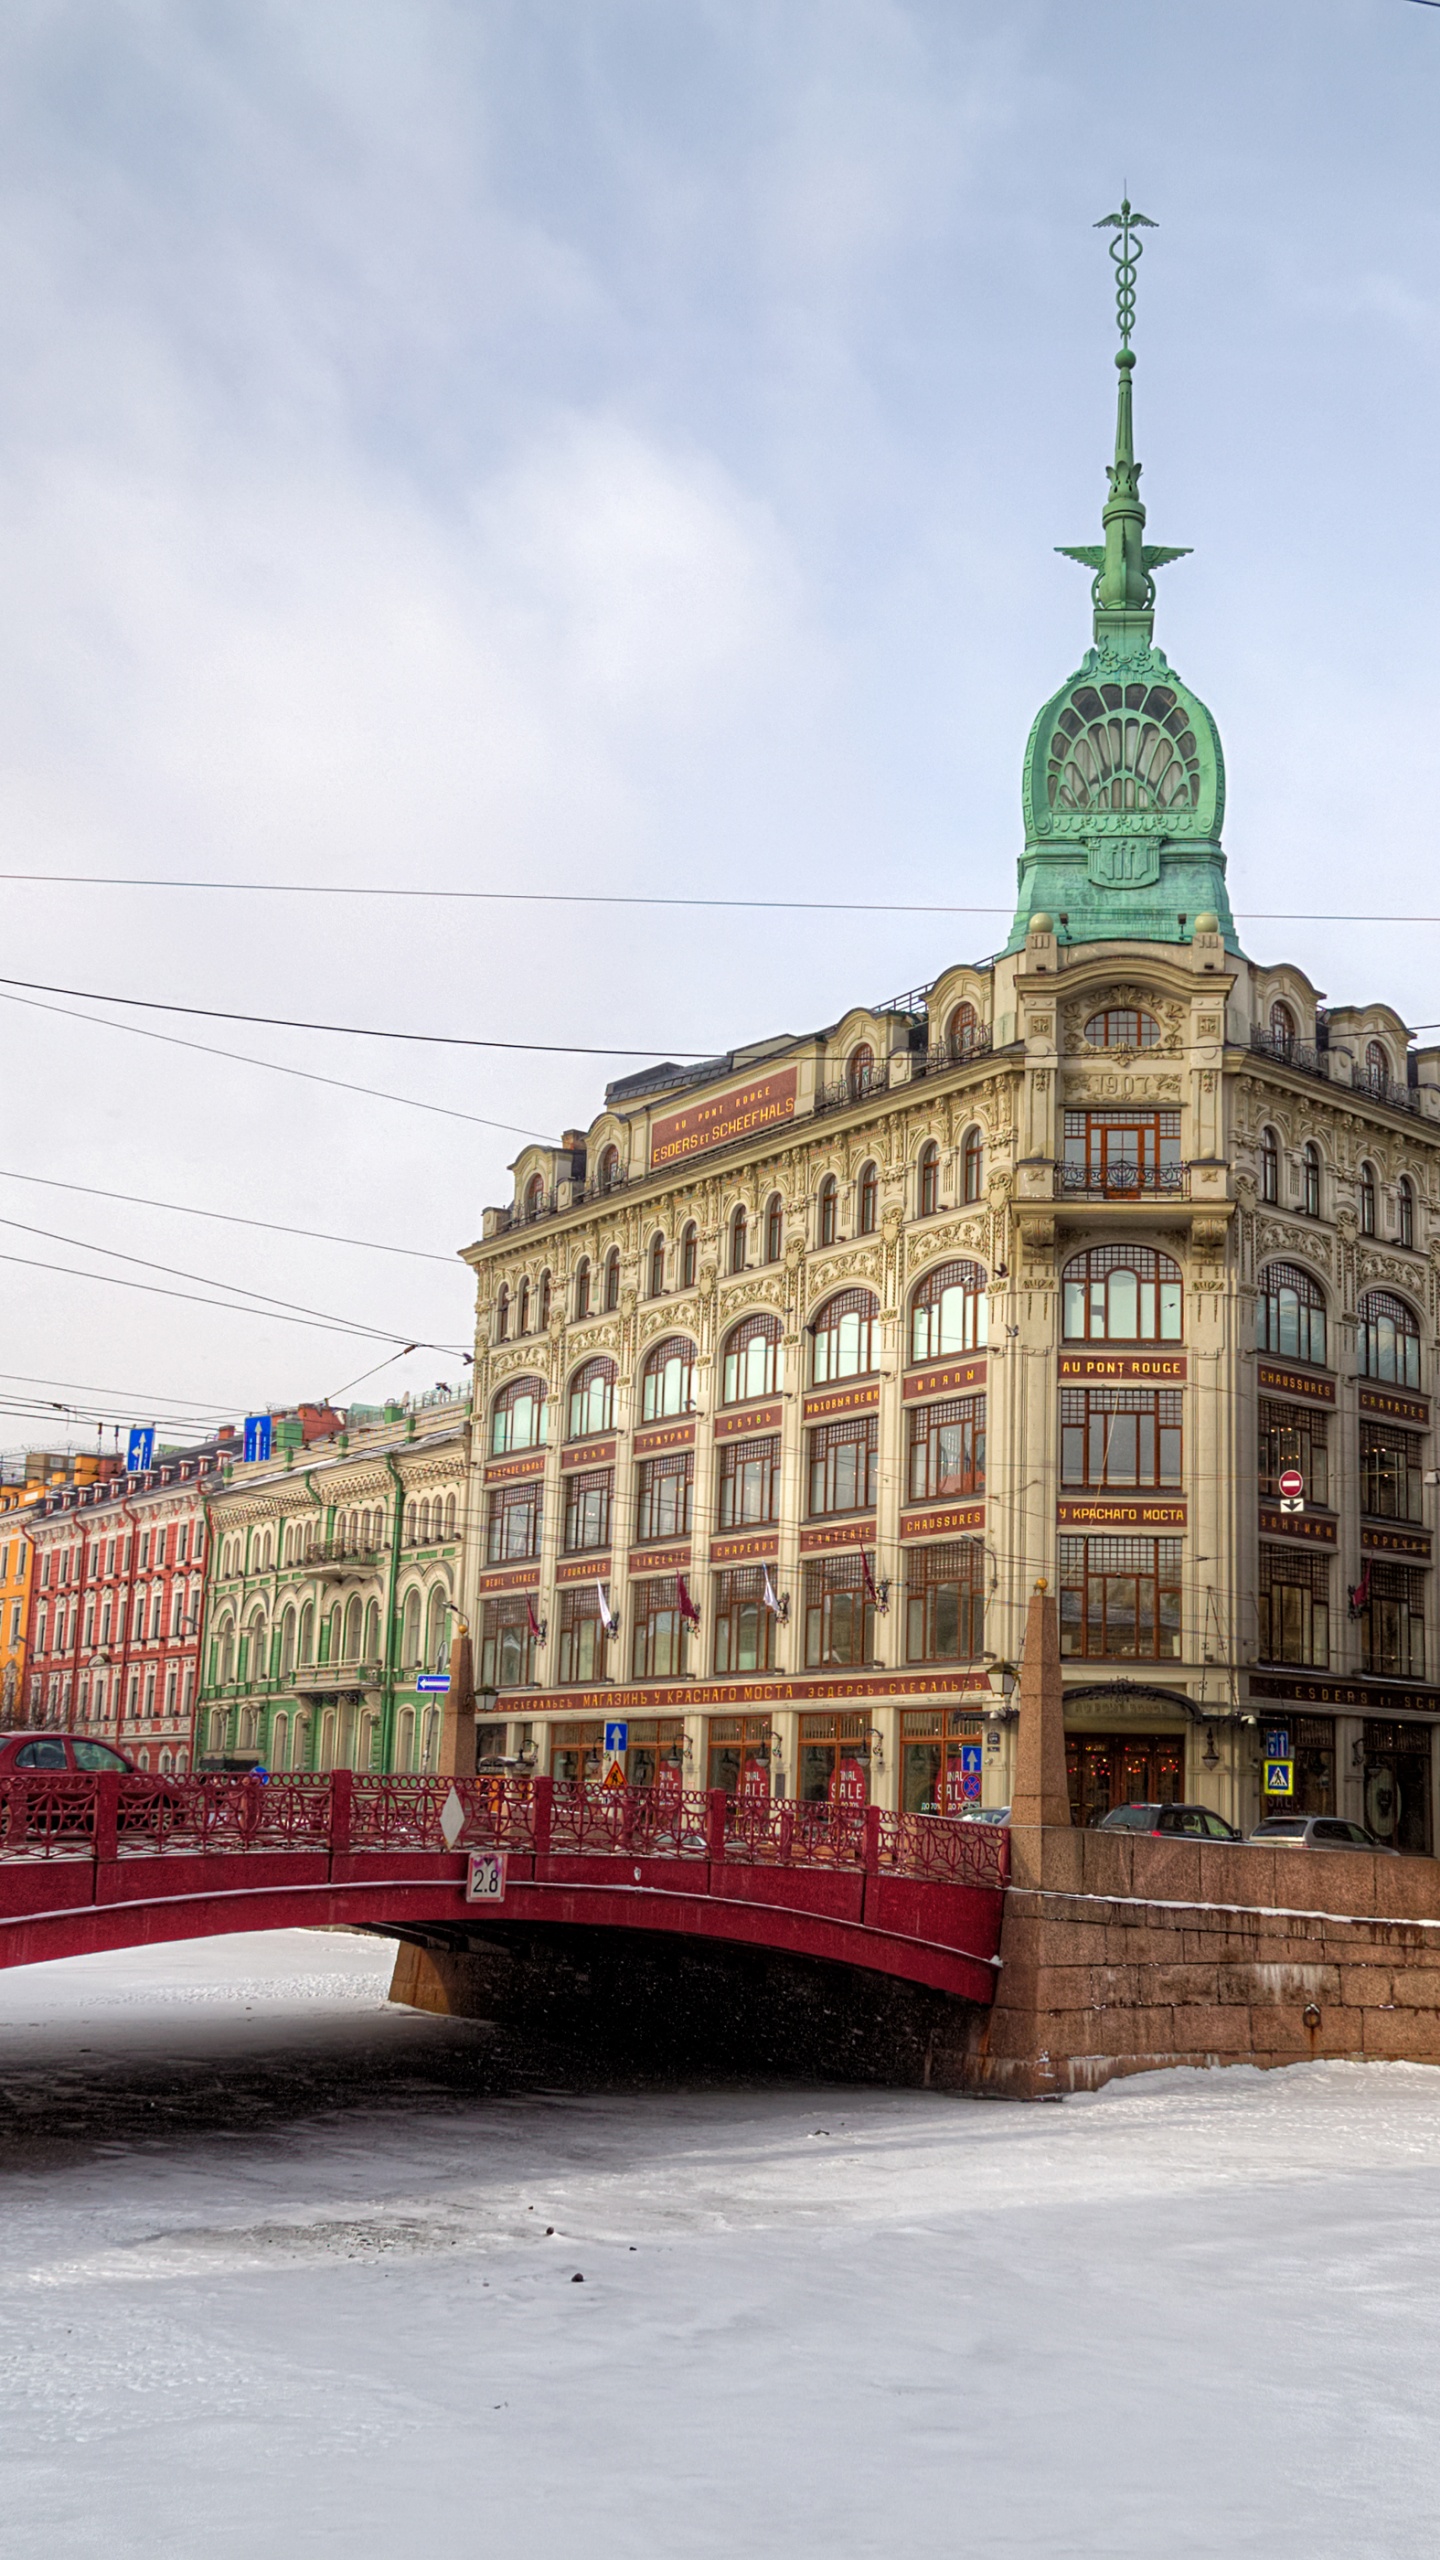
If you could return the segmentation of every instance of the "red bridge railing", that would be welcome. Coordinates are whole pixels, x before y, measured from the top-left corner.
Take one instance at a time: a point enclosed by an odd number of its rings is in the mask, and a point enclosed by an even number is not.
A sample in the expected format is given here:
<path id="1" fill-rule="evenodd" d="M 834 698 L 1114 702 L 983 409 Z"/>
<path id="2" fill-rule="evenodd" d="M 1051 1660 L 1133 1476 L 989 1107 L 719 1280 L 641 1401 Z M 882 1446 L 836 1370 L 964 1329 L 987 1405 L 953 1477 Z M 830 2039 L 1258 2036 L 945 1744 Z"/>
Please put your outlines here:
<path id="1" fill-rule="evenodd" d="M 340 1770 L 328 1775 L 182 1778 L 13 1772 L 0 1778 L 0 1861 L 120 1859 L 258 1852 L 398 1853 L 499 1848 L 539 1855 L 670 1858 L 700 1862 L 860 1870 L 946 1884 L 1003 1887 L 1008 1877 L 1008 1833 L 1004 1828 L 950 1817 L 891 1813 L 872 1807 L 726 1796 L 718 1791 L 594 1787 L 505 1774 L 462 1780 L 425 1776 L 374 1777 Z"/>

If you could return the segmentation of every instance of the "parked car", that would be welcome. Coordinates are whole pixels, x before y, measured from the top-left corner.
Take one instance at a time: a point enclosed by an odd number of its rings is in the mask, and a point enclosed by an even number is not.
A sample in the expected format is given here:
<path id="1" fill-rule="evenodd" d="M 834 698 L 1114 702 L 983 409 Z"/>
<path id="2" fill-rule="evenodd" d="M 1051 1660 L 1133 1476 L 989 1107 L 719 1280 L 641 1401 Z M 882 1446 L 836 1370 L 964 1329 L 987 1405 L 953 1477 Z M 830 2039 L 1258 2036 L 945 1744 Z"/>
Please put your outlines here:
<path id="1" fill-rule="evenodd" d="M 77 1774 L 119 1774 L 145 1775 L 129 1757 L 110 1746 L 70 1734 L 51 1731 L 16 1730 L 0 1736 L 0 1778 L 14 1772 L 65 1772 Z"/>
<path id="2" fill-rule="evenodd" d="M 1380 1841 L 1360 1823 L 1335 1816 L 1302 1815 L 1298 1813 L 1266 1816 L 1250 1835 L 1252 1843 L 1314 1849 L 1348 1849 L 1399 1855 L 1393 1844 Z"/>
<path id="3" fill-rule="evenodd" d="M 0 1781 L 12 1775 L 39 1783 L 24 1790 L 23 1836 L 26 1841 L 86 1841 L 90 1836 L 93 1800 L 89 1791 L 46 1791 L 45 1779 L 107 1775 L 126 1776 L 144 1781 L 144 1791 L 125 1816 L 128 1831 L 159 1831 L 167 1816 L 173 1819 L 185 1802 L 184 1789 L 168 1776 L 153 1776 L 116 1748 L 69 1732 L 21 1730 L 0 1734 Z M 0 1838 L 14 1847 L 21 1836 L 11 1828 L 20 1819 L 16 1796 L 6 1795 L 0 1806 Z"/>
<path id="4" fill-rule="evenodd" d="M 1009 1826 L 1012 1811 L 1008 1805 L 1001 1807 L 984 1807 L 974 1804 L 967 1804 L 960 1815 L 961 1819 L 989 1825 Z"/>
<path id="5" fill-rule="evenodd" d="M 1132 1804 L 1112 1809 L 1095 1827 L 1103 1831 L 1126 1831 L 1162 1837 L 1178 1836 L 1233 1843 L 1242 1841 L 1242 1834 L 1209 1807 L 1171 1803 L 1167 1804 Z"/>

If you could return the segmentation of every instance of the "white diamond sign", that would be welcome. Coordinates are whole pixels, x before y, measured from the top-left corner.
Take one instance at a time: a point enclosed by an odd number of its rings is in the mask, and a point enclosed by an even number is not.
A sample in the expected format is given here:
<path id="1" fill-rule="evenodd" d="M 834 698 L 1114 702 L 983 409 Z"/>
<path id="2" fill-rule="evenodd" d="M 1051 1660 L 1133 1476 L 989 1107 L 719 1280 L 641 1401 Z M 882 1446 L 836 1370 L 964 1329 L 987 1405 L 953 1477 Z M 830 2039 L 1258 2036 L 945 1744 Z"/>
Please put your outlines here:
<path id="1" fill-rule="evenodd" d="M 447 1849 L 454 1851 L 466 1822 L 466 1808 L 453 1784 L 440 1811 L 439 1824 Z"/>

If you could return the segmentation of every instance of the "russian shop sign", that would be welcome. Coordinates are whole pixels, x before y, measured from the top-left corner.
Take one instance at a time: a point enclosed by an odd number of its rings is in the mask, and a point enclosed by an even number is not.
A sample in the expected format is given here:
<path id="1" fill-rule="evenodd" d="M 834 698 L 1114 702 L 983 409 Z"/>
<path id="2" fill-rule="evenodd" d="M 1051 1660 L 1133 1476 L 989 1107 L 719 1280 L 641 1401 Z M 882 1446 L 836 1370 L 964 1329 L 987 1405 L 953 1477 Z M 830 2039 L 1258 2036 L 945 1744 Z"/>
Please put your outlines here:
<path id="1" fill-rule="evenodd" d="M 794 1118 L 799 1070 L 792 1068 L 750 1082 L 655 1120 L 651 1128 L 650 1169 L 655 1171 L 706 1150 Z"/>

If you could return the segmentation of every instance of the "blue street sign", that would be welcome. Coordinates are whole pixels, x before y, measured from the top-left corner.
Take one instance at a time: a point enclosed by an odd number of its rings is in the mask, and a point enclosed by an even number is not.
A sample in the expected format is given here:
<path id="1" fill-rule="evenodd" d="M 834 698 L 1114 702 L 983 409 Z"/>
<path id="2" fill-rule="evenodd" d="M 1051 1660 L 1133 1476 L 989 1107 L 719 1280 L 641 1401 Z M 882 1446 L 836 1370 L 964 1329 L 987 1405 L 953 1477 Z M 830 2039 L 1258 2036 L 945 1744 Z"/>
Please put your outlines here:
<path id="1" fill-rule="evenodd" d="M 979 1773 L 982 1768 L 982 1746 L 978 1743 L 961 1745 L 961 1762 L 962 1774 Z"/>
<path id="2" fill-rule="evenodd" d="M 247 1417 L 244 1426 L 244 1458 L 247 1463 L 270 1458 L 272 1447 L 272 1419 L 269 1413 Z"/>
<path id="3" fill-rule="evenodd" d="M 626 1752 L 628 1741 L 628 1722 L 612 1722 L 605 1725 L 605 1752 L 611 1756 L 618 1756 Z"/>
<path id="4" fill-rule="evenodd" d="M 1290 1737 L 1287 1729 L 1267 1729 L 1265 1741 L 1265 1755 L 1267 1759 L 1285 1760 L 1290 1757 Z"/>
<path id="5" fill-rule="evenodd" d="M 416 1684 L 417 1692 L 446 1694 L 450 1687 L 449 1673 L 434 1673 L 417 1676 Z"/>
<path id="6" fill-rule="evenodd" d="M 1266 1796 L 1291 1797 L 1294 1791 L 1294 1762 L 1288 1758 L 1266 1760 L 1264 1772 L 1264 1792 Z"/>
<path id="7" fill-rule="evenodd" d="M 131 1428 L 128 1435 L 127 1452 L 127 1470 L 131 1472 L 142 1472 L 149 1469 L 153 1462 L 155 1435 L 155 1426 L 137 1426 Z"/>

